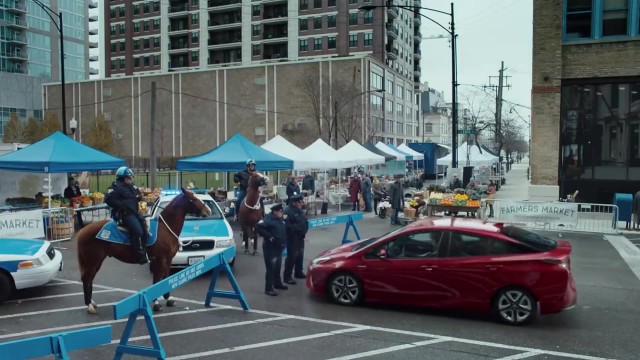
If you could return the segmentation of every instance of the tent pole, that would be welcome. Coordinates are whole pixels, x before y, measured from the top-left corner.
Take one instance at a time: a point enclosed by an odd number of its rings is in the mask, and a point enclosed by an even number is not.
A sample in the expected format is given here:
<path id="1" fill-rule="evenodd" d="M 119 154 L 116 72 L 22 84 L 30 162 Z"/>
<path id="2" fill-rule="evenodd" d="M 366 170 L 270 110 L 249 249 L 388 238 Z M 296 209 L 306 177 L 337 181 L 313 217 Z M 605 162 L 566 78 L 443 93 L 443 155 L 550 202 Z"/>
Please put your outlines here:
<path id="1" fill-rule="evenodd" d="M 48 173 L 48 209 L 51 210 L 51 196 L 52 188 L 51 179 L 51 175 L 52 174 Z M 50 216 L 50 211 L 49 214 Z M 50 219 L 49 222 L 51 221 Z"/>

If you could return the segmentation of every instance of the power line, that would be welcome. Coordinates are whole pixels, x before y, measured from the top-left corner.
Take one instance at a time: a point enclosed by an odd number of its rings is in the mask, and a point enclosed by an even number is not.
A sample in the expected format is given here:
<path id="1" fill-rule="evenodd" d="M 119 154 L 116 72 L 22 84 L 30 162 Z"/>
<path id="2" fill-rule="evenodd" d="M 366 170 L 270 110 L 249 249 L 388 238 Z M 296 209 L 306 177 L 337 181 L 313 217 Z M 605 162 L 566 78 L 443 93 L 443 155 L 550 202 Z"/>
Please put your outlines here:
<path id="1" fill-rule="evenodd" d="M 494 99 L 495 95 L 488 92 L 481 86 L 473 84 L 468 84 L 464 83 L 466 84 L 458 84 L 459 86 L 463 85 L 466 86 L 470 86 L 482 91 L 485 95 L 490 96 Z M 509 103 L 511 105 L 521 107 L 526 109 L 531 110 L 531 107 L 513 102 L 503 98 L 503 102 Z"/>

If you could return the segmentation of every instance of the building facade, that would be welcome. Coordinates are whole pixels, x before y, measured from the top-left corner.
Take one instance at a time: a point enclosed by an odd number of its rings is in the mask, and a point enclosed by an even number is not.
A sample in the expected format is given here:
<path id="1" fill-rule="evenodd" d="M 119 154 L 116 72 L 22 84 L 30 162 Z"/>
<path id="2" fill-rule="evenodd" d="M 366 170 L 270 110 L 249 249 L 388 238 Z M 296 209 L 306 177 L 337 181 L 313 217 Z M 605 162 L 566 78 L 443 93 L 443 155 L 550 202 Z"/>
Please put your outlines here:
<path id="1" fill-rule="evenodd" d="M 329 141 L 326 124 L 337 119 L 338 147 L 352 139 L 359 141 L 382 141 L 397 144 L 417 141 L 419 100 L 413 91 L 413 81 L 393 71 L 373 57 L 361 55 L 300 62 L 284 62 L 149 75 L 129 76 L 79 82 L 66 85 L 68 111 L 78 122 L 76 139 L 84 143 L 99 113 L 105 115 L 118 148 L 117 155 L 128 159 L 132 165 L 138 160 L 148 159 L 151 140 L 151 83 L 156 82 L 156 149 L 160 158 L 176 158 L 199 154 L 221 144 L 235 133 L 240 133 L 257 144 L 262 144 L 276 135 L 281 135 L 301 147 L 305 147 L 320 137 L 335 144 L 334 134 Z M 45 96 L 44 108 L 49 109 L 60 101 L 60 85 L 43 85 Z M 346 91 L 343 86 L 345 82 L 339 79 L 349 79 Z M 383 108 L 384 100 L 389 103 Z"/>
<path id="2" fill-rule="evenodd" d="M 580 201 L 611 203 L 614 193 L 637 193 L 640 176 L 640 63 L 636 60 L 640 45 L 640 0 L 620 1 L 598 0 L 581 1 L 573 0 L 562 1 L 542 0 L 534 2 L 534 12 L 531 165 L 532 181 L 530 200 L 537 196 L 556 199 L 579 190 Z"/>
<path id="3" fill-rule="evenodd" d="M 451 143 L 452 112 L 450 107 L 444 99 L 444 92 L 429 88 L 427 83 L 423 85 L 427 89 L 421 93 L 421 105 L 422 121 L 424 130 L 421 137 L 422 142 L 434 142 L 442 145 L 446 145 L 450 147 Z"/>

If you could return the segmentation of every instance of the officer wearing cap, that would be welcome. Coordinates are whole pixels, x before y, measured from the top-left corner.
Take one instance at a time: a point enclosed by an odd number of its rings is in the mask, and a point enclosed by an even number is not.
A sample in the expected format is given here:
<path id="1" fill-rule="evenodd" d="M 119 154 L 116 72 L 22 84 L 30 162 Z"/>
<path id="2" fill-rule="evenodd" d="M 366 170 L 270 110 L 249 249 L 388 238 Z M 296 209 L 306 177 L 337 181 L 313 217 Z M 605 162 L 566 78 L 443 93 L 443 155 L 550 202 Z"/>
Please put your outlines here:
<path id="1" fill-rule="evenodd" d="M 306 278 L 302 268 L 304 248 L 304 242 L 308 228 L 307 219 L 305 213 L 302 209 L 303 205 L 303 196 L 300 193 L 289 198 L 290 202 L 285 211 L 287 239 L 287 256 L 285 262 L 283 277 L 285 283 L 290 284 L 296 284 L 295 280 L 291 276 L 295 274 L 295 278 L 302 279 Z"/>
<path id="2" fill-rule="evenodd" d="M 287 237 L 285 221 L 283 217 L 283 205 L 279 203 L 271 206 L 271 212 L 256 224 L 256 230 L 259 235 L 263 237 L 263 251 L 266 270 L 265 279 L 265 294 L 272 296 L 278 296 L 274 289 L 283 290 L 289 289 L 282 283 L 280 276 L 282 257 L 282 252 L 287 241 Z"/>

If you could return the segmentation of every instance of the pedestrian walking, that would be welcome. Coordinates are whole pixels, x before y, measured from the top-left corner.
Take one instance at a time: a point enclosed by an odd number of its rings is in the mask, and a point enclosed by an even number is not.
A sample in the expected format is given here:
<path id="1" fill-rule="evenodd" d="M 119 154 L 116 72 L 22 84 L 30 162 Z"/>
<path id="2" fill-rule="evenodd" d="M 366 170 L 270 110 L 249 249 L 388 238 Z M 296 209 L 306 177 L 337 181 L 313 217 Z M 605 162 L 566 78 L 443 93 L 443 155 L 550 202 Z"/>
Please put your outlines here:
<path id="1" fill-rule="evenodd" d="M 391 187 L 390 193 L 391 203 L 391 207 L 394 211 L 391 217 L 391 224 L 398 224 L 398 219 L 399 213 L 404 207 L 403 191 L 401 182 L 398 176 L 395 181 Z"/>
<path id="2" fill-rule="evenodd" d="M 487 217 L 491 218 L 494 217 L 494 207 L 493 207 L 495 199 L 496 193 L 496 187 L 493 181 L 490 181 L 489 185 L 488 185 L 486 193 L 487 193 L 487 198 L 486 203 L 490 210 L 489 216 Z"/>
<path id="3" fill-rule="evenodd" d="M 271 212 L 256 224 L 256 230 L 259 235 L 263 237 L 263 253 L 266 271 L 265 276 L 265 294 L 272 296 L 278 295 L 273 289 L 284 290 L 289 289 L 282 282 L 280 277 L 282 258 L 282 252 L 287 242 L 285 221 L 283 217 L 283 205 L 280 203 L 271 207 Z"/>
<path id="4" fill-rule="evenodd" d="M 287 256 L 285 262 L 283 277 L 284 283 L 293 285 L 297 282 L 292 278 L 302 279 L 306 278 L 302 268 L 304 249 L 304 243 L 308 227 L 307 219 L 305 213 L 302 209 L 304 203 L 302 194 L 291 197 L 290 205 L 284 210 L 287 238 Z"/>
<path id="5" fill-rule="evenodd" d="M 383 194 L 382 185 L 377 177 L 374 177 L 373 180 L 372 188 L 373 196 L 373 209 L 375 213 L 375 215 L 378 215 L 378 205 L 379 203 L 382 199 Z"/>
<path id="6" fill-rule="evenodd" d="M 352 176 L 349 186 L 349 189 L 350 199 L 353 205 L 352 210 L 353 211 L 360 211 L 360 207 L 359 202 L 358 195 L 360 192 L 360 181 L 358 177 L 356 176 Z"/>
<path id="7" fill-rule="evenodd" d="M 371 206 L 372 190 L 371 192 L 372 185 L 371 180 L 368 174 L 364 176 L 363 176 L 360 184 L 361 190 L 365 205 L 365 207 L 364 211 L 367 212 L 371 212 Z"/>

